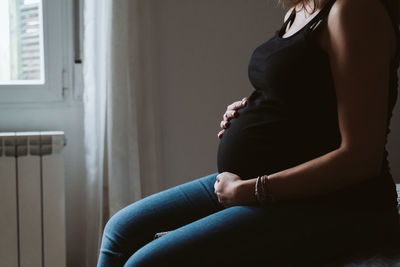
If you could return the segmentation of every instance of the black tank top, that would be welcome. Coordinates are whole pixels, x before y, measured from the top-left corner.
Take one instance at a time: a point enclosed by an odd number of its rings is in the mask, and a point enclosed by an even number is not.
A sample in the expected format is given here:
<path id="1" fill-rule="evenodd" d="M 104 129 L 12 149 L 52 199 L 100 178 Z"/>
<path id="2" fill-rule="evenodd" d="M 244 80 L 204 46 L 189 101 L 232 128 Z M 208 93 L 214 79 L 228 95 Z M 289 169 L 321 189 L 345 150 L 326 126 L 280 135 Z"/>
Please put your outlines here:
<path id="1" fill-rule="evenodd" d="M 335 0 L 330 0 L 313 19 L 297 32 L 287 38 L 282 38 L 289 23 L 293 23 L 296 13 L 294 9 L 290 16 L 272 38 L 255 49 L 251 56 L 248 68 L 249 80 L 255 89 L 249 97 L 247 105 L 243 108 L 238 110 L 238 116 L 231 120 L 220 141 L 217 158 L 218 172 L 228 171 L 237 174 L 243 179 L 255 178 L 260 175 L 274 173 L 300 164 L 323 155 L 338 148 L 341 142 L 337 113 L 335 88 L 329 62 L 329 56 L 318 45 L 315 38 L 315 30 L 324 23 Z M 347 201 L 361 198 L 391 205 L 396 203 L 396 190 L 390 174 L 385 150 L 385 159 L 380 177 L 375 177 L 366 181 L 359 185 L 319 198 Z M 397 70 L 399 57 L 392 61 L 390 83 L 390 97 L 388 115 L 388 127 L 397 95 Z"/>

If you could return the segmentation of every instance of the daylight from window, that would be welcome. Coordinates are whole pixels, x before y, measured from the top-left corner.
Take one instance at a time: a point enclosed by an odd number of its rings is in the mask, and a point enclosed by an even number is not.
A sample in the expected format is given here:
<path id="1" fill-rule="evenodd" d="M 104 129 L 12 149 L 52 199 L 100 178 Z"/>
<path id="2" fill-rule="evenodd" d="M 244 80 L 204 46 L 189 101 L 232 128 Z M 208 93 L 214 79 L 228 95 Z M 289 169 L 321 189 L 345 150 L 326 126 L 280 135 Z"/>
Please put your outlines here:
<path id="1" fill-rule="evenodd" d="M 41 0 L 0 0 L 0 84 L 39 84 L 44 83 L 44 62 L 43 53 L 42 6 Z"/>

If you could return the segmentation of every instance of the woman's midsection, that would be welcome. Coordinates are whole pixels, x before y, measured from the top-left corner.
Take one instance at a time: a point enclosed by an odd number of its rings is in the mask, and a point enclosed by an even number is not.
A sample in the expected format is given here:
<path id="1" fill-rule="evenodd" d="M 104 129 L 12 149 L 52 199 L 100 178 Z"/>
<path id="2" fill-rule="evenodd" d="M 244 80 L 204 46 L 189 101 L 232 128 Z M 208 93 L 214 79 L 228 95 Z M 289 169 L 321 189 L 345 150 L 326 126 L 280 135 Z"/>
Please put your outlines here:
<path id="1" fill-rule="evenodd" d="M 238 111 L 238 116 L 230 121 L 230 125 L 225 131 L 220 141 L 218 149 L 217 162 L 219 172 L 229 171 L 237 174 L 244 179 L 249 179 L 264 174 L 268 174 L 292 167 L 334 149 L 337 144 L 337 136 L 325 129 L 326 127 L 319 123 L 302 122 L 281 114 L 265 107 L 252 107 L 250 106 Z"/>

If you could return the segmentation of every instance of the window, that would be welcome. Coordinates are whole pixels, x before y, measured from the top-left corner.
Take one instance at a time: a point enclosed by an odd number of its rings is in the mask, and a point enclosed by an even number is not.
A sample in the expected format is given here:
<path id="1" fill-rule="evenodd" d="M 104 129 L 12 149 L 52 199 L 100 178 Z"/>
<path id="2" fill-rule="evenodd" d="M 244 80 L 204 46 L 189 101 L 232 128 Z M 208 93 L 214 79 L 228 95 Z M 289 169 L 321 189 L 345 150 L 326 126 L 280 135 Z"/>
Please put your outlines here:
<path id="1" fill-rule="evenodd" d="M 42 102 L 47 101 L 59 101 L 63 99 L 63 92 L 64 86 L 63 79 L 68 69 L 68 63 L 64 60 L 67 47 L 73 45 L 73 41 L 67 41 L 68 25 L 65 21 L 67 17 L 65 3 L 70 1 L 54 0 L 0 0 L 0 103 Z"/>
<path id="2" fill-rule="evenodd" d="M 42 38 L 43 34 L 43 22 L 42 15 L 41 0 L 12 0 L 8 1 L 0 1 L 0 8 L 0 35 L 4 39 L 0 44 L 1 61 L 0 62 L 0 84 L 44 84 L 43 42 Z"/>

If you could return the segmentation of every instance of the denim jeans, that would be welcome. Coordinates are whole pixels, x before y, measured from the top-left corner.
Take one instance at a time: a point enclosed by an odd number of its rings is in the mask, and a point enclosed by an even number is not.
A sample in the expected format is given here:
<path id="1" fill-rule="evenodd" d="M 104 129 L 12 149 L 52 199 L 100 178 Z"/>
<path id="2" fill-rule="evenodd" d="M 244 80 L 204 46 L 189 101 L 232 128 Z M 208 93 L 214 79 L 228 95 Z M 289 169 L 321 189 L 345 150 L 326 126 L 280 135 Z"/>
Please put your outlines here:
<path id="1" fill-rule="evenodd" d="M 104 231 L 98 263 L 98 267 L 113 266 L 240 266 L 282 266 L 317 265 L 332 258 L 353 252 L 371 244 L 377 246 L 393 234 L 394 213 L 390 210 L 385 211 L 351 208 L 327 207 L 323 202 L 295 201 L 278 203 L 270 205 L 238 206 L 223 208 L 219 203 L 213 191 L 217 173 L 198 179 L 147 197 L 124 208 L 115 214 L 107 223 Z M 171 231 L 158 239 L 154 239 L 155 233 Z"/>

